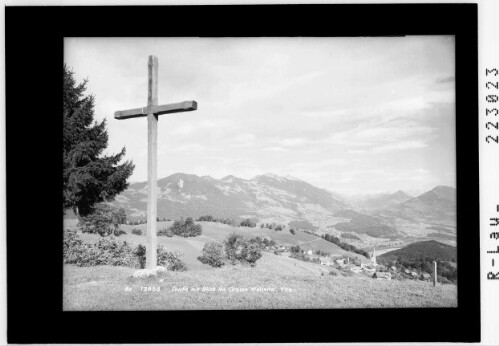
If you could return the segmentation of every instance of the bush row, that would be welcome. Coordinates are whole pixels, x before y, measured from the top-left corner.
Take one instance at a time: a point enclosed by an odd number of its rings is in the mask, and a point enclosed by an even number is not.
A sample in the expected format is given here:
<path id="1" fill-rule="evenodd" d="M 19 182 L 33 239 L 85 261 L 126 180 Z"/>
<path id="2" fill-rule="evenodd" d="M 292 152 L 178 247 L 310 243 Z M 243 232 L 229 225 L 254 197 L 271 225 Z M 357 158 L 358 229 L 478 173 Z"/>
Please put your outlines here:
<path id="1" fill-rule="evenodd" d="M 256 222 L 255 222 L 250 219 L 245 219 L 240 222 L 235 221 L 234 219 L 225 218 L 218 218 L 214 217 L 211 215 L 206 215 L 198 218 L 197 221 L 214 222 L 226 224 L 231 225 L 237 227 L 249 227 L 253 228 L 256 227 Z"/>
<path id="2" fill-rule="evenodd" d="M 76 230 L 72 230 L 66 229 L 64 237 L 64 246 L 63 253 L 64 263 L 73 264 L 81 267 L 102 265 L 125 266 L 135 268 L 144 268 L 145 262 L 145 248 L 142 244 L 134 248 L 125 241 L 119 241 L 113 236 L 102 238 L 96 243 L 92 244 L 83 242 L 78 234 Z M 179 253 L 167 251 L 161 244 L 158 248 L 158 265 L 166 267 L 170 270 L 187 270 L 186 264 L 181 261 Z"/>
<path id="3" fill-rule="evenodd" d="M 325 234 L 321 236 L 321 237 L 326 240 L 339 246 L 343 249 L 347 251 L 353 252 L 361 255 L 369 259 L 370 257 L 369 253 L 365 250 L 359 249 L 352 245 L 342 242 L 341 242 L 339 238 L 329 234 Z"/>
<path id="4" fill-rule="evenodd" d="M 272 229 L 276 231 L 282 231 L 287 226 L 274 223 L 268 224 L 270 223 L 262 223 L 260 226 L 260 228 L 265 228 Z"/>

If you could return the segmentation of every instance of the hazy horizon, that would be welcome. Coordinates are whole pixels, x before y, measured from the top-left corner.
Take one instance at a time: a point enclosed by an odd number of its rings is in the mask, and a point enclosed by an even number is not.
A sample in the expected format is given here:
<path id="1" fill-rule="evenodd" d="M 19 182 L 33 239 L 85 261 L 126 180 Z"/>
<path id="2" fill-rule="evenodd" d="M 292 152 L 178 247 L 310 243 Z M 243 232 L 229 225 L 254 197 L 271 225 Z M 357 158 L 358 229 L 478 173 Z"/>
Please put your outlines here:
<path id="1" fill-rule="evenodd" d="M 124 145 L 127 150 L 126 159 L 133 160 L 136 166 L 129 182 L 144 182 L 147 178 L 147 123 L 146 118 L 114 120 L 114 111 L 146 106 L 147 100 L 147 60 L 149 55 L 157 55 L 159 64 L 158 104 L 197 100 L 199 109 L 194 112 L 160 116 L 158 128 L 158 179 L 180 172 L 219 179 L 229 175 L 247 179 L 270 172 L 280 176 L 290 175 L 321 188 L 347 195 L 403 191 L 427 191 L 439 185 L 455 186 L 455 147 L 454 38 L 450 36 L 411 36 L 406 37 L 356 38 L 65 38 L 65 62 L 74 70 L 77 81 L 88 78 L 87 92 L 95 95 L 95 119 L 99 121 L 106 118 L 109 137 L 108 153 L 117 153 Z"/>

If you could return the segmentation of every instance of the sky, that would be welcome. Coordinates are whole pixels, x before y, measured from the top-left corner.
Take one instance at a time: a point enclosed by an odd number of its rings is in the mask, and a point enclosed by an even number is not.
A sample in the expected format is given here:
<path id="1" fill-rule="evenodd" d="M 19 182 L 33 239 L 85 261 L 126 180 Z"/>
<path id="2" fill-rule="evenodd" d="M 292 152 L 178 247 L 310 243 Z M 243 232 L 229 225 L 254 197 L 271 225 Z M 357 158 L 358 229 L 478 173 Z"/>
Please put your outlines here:
<path id="1" fill-rule="evenodd" d="M 95 120 L 107 119 L 109 142 L 107 153 L 115 153 L 126 147 L 126 159 L 133 161 L 136 166 L 130 182 L 147 180 L 147 121 L 145 117 L 123 120 L 114 120 L 114 111 L 147 106 L 147 64 L 149 55 L 156 55 L 159 63 L 158 84 L 158 103 L 163 104 L 194 100 L 199 104 L 196 111 L 158 116 L 158 179 L 179 172 L 219 178 L 232 175 L 246 179 L 262 174 L 290 175 L 331 191 L 346 194 L 367 194 L 402 190 L 411 193 L 421 193 L 439 185 L 455 186 L 455 45 L 453 36 L 410 36 L 406 37 L 308 38 L 65 38 L 65 63 L 74 71 L 77 82 L 88 78 L 87 93 L 95 95 Z"/>

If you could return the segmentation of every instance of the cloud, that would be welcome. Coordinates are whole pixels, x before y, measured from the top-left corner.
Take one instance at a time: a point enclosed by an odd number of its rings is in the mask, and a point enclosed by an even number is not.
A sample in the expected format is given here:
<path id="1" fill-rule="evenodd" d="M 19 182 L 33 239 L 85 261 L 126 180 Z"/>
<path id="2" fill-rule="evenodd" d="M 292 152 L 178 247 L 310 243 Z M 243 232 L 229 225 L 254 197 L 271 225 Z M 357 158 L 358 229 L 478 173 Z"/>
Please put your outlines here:
<path id="1" fill-rule="evenodd" d="M 271 146 L 273 147 L 267 147 L 263 148 L 264 151 L 277 152 L 286 152 L 289 150 L 281 147 L 275 146 Z"/>
<path id="2" fill-rule="evenodd" d="M 305 139 L 301 138 L 287 138 L 283 139 L 274 141 L 276 142 L 283 146 L 288 147 L 295 147 L 304 145 L 304 144 L 308 142 Z"/>
<path id="3" fill-rule="evenodd" d="M 132 178 L 145 177 L 147 170 L 147 122 L 143 119 L 118 122 L 111 118 L 115 110 L 145 106 L 147 98 L 147 53 L 159 56 L 159 103 L 166 103 L 194 99 L 200 105 L 196 112 L 161 117 L 158 130 L 159 160 L 158 173 L 170 170 L 220 176 L 231 174 L 243 177 L 270 172 L 283 175 L 290 174 L 316 185 L 333 189 L 360 190 L 393 188 L 396 184 L 417 188 L 453 170 L 455 163 L 448 153 L 453 151 L 455 141 L 453 121 L 455 98 L 453 85 L 454 77 L 454 41 L 444 37 L 420 37 L 391 38 L 106 38 L 65 40 L 65 61 L 73 67 L 79 79 L 89 77 L 89 92 L 96 94 L 96 118 L 107 116 L 109 120 L 109 149 L 115 152 L 127 146 L 127 159 L 133 159 L 137 167 Z M 429 173 L 415 171 L 414 166 L 427 169 Z"/>
<path id="4" fill-rule="evenodd" d="M 231 137 L 230 140 L 231 145 L 239 147 L 249 147 L 254 146 L 256 137 L 253 133 L 242 133 Z"/>
<path id="5" fill-rule="evenodd" d="M 203 145 L 194 143 L 190 143 L 192 144 L 175 145 L 169 144 L 165 144 L 161 145 L 161 150 L 164 151 L 175 153 L 205 153 L 208 151 L 213 151 L 214 149 L 208 146 Z"/>
<path id="6" fill-rule="evenodd" d="M 199 121 L 191 120 L 187 122 L 177 118 L 178 119 L 171 119 L 166 132 L 170 135 L 180 136 L 191 135 L 195 133 L 203 134 L 210 133 L 210 134 L 228 132 L 234 131 L 238 127 L 235 122 L 231 119 L 225 118 L 216 118 L 204 119 Z M 200 117 L 198 116 L 196 120 Z"/>

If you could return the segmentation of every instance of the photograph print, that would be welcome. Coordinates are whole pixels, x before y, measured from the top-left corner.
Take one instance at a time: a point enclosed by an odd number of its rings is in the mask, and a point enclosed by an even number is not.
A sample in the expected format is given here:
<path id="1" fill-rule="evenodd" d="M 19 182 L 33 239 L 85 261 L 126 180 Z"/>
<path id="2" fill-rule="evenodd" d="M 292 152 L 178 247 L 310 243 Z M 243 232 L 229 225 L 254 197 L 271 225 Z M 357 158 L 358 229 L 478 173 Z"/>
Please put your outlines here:
<path id="1" fill-rule="evenodd" d="M 315 309 L 332 309 L 457 307 L 455 36 L 404 36 L 400 37 L 148 38 L 64 38 L 63 134 L 64 260 L 63 311 Z"/>

